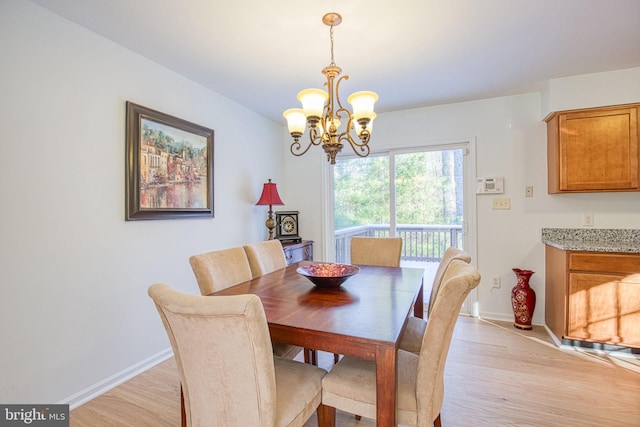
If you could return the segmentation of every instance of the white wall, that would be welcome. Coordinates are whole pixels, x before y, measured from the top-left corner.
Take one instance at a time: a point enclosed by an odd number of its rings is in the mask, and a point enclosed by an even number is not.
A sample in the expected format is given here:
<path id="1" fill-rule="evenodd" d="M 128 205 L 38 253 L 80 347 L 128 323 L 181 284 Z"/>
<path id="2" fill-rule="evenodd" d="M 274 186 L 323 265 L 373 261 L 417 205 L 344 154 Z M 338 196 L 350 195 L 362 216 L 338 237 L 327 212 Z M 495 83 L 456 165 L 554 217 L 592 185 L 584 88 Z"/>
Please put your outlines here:
<path id="1" fill-rule="evenodd" d="M 550 81 L 548 92 L 528 94 L 378 114 L 371 145 L 375 151 L 398 147 L 411 147 L 466 140 L 476 137 L 476 176 L 503 176 L 505 180 L 505 196 L 511 199 L 511 210 L 492 210 L 490 195 L 476 195 L 477 255 L 473 262 L 479 269 L 483 277 L 478 293 L 480 315 L 489 318 L 513 320 L 509 294 L 516 281 L 511 269 L 517 267 L 535 270 L 531 283 L 537 294 L 538 301 L 533 321 L 538 324 L 544 324 L 544 246 L 540 241 L 541 228 L 551 227 L 582 228 L 582 213 L 593 213 L 596 228 L 640 228 L 640 193 L 607 193 L 547 195 L 546 125 L 543 121 L 542 100 L 544 94 L 546 104 L 566 109 L 634 102 L 640 102 L 640 68 Z M 306 154 L 304 160 L 290 156 L 285 159 L 287 176 L 296 175 L 297 179 L 288 179 L 287 192 L 301 199 L 298 203 L 305 226 L 303 237 L 316 239 L 321 237 L 323 181 L 319 180 L 326 162 L 320 148 Z M 501 276 L 503 286 L 499 289 L 491 289 L 493 275 Z M 534 198 L 524 198 L 525 186 L 534 186 Z M 585 96 L 597 88 L 591 97 Z"/>
<path id="2" fill-rule="evenodd" d="M 161 281 L 185 292 L 199 293 L 187 259 L 192 254 L 266 239 L 266 208 L 254 206 L 268 177 L 281 183 L 283 157 L 282 126 L 259 115 L 34 4 L 19 0 L 3 0 L 0 4 L 0 131 L 2 160 L 0 170 L 0 270 L 2 274 L 0 305 L 0 403 L 34 403 L 77 402 L 90 396 L 103 381 L 115 381 L 165 354 L 169 344 L 159 317 L 145 291 L 150 284 Z M 214 167 L 215 219 L 124 221 L 125 101 L 129 100 L 215 130 Z M 283 187 L 280 194 L 286 202 L 290 196 Z"/>
<path id="3" fill-rule="evenodd" d="M 640 102 L 640 67 L 600 73 L 596 73 L 550 80 L 543 92 L 543 106 L 542 117 L 548 116 L 549 112 L 584 108 Z"/>

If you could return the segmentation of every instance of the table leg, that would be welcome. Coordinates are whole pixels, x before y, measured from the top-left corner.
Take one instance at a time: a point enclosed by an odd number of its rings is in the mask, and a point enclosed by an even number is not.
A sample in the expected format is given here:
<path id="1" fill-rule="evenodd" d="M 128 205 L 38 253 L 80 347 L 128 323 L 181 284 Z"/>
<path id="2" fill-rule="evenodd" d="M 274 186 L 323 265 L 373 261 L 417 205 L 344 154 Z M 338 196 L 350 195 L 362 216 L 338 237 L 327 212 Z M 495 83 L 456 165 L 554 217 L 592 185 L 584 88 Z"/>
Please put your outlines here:
<path id="1" fill-rule="evenodd" d="M 414 316 L 418 318 L 423 318 L 424 316 L 424 311 L 423 290 L 423 281 L 422 281 L 414 306 Z"/>
<path id="2" fill-rule="evenodd" d="M 397 366 L 396 349 L 393 347 L 381 347 L 376 352 L 376 413 L 377 421 L 376 425 L 380 427 L 397 427 L 396 407 L 397 395 Z"/>
<path id="3" fill-rule="evenodd" d="M 304 362 L 316 366 L 318 365 L 318 354 L 317 350 L 315 350 L 304 348 L 303 350 L 304 358 Z"/>
<path id="4" fill-rule="evenodd" d="M 182 385 L 180 386 L 181 404 L 181 425 L 182 427 L 186 427 L 187 423 L 186 416 L 185 404 L 184 399 L 184 395 Z"/>

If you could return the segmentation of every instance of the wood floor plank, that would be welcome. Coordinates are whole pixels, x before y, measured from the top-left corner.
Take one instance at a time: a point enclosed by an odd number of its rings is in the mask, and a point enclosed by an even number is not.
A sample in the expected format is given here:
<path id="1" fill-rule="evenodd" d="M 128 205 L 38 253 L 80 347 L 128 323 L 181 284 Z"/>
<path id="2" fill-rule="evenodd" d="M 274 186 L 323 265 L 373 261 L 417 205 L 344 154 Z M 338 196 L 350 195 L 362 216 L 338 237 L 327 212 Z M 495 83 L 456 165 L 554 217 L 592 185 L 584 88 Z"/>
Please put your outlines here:
<path id="1" fill-rule="evenodd" d="M 476 427 L 515 426 L 519 427 L 616 426 L 640 427 L 640 364 L 636 359 L 614 358 L 605 354 L 557 348 L 541 327 L 536 327 L 531 331 L 519 331 L 506 322 L 493 322 L 461 316 L 457 324 L 447 362 L 445 376 L 445 396 L 442 413 L 442 425 L 446 427 Z M 179 384 L 176 361 L 172 358 L 72 411 L 70 415 L 70 427 L 99 427 L 103 426 L 124 427 L 151 427 L 176 426 L 180 425 Z M 364 418 L 359 422 L 350 414 L 338 412 L 337 427 L 364 427 L 375 426 L 375 421 Z M 333 355 L 320 352 L 320 365 L 328 369 L 332 366 Z M 306 423 L 305 427 L 313 427 L 317 424 L 315 416 Z"/>

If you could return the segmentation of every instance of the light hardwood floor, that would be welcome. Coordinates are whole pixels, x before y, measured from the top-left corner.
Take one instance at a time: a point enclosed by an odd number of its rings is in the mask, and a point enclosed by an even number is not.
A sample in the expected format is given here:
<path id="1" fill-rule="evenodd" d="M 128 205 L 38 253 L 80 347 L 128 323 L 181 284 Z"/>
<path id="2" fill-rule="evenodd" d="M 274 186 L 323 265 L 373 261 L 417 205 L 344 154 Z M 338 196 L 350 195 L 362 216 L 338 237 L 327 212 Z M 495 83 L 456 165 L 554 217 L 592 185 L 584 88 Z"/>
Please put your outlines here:
<path id="1" fill-rule="evenodd" d="M 447 362 L 445 377 L 445 398 L 442 411 L 442 424 L 446 427 L 519 426 L 553 427 L 582 426 L 640 426 L 640 368 L 638 360 L 574 350 L 559 349 L 551 342 L 543 328 L 535 326 L 533 331 L 519 331 L 506 322 L 491 322 L 462 316 L 457 324 Z M 175 362 L 172 358 L 76 409 L 69 414 L 71 427 L 123 426 L 148 427 L 180 426 L 179 383 Z M 344 427 L 368 427 L 376 425 L 373 420 L 363 419 L 357 422 L 352 415 L 338 412 L 337 425 Z M 320 365 L 328 369 L 332 364 L 332 355 L 321 353 Z M 315 415 L 304 427 L 317 426 Z"/>

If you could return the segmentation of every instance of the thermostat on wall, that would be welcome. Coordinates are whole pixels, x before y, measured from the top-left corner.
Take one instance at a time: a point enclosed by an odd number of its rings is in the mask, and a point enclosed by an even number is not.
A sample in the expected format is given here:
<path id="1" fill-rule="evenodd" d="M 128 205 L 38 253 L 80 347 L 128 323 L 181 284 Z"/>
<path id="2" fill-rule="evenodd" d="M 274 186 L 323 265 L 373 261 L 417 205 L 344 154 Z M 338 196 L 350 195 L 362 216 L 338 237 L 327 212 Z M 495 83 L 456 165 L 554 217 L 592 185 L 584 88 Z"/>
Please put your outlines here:
<path id="1" fill-rule="evenodd" d="M 504 177 L 487 177 L 485 178 L 477 178 L 477 182 L 476 191 L 477 194 L 499 194 L 504 193 Z"/>

